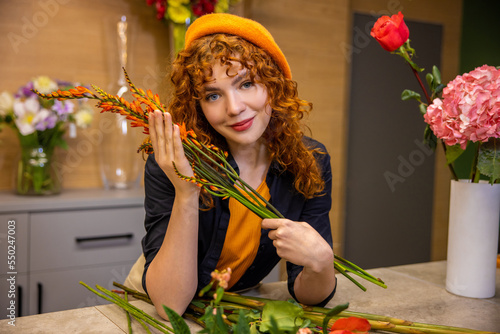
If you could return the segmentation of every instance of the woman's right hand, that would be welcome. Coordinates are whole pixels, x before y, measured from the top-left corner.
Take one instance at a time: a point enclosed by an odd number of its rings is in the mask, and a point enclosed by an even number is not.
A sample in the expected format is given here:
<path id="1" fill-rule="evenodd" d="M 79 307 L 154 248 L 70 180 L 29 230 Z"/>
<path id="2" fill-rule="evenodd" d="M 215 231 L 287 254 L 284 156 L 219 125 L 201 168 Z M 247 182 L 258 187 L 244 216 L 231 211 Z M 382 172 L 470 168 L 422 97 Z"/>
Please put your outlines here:
<path id="1" fill-rule="evenodd" d="M 194 174 L 189 162 L 185 156 L 180 134 L 179 128 L 177 124 L 173 125 L 171 116 L 168 112 L 163 114 L 158 109 L 149 115 L 149 124 L 150 136 L 155 156 L 155 160 L 175 187 L 177 194 L 184 192 L 190 193 L 194 191 L 198 192 L 200 188 L 191 182 L 187 182 L 178 177 L 174 169 L 173 162 L 180 173 L 191 178 Z"/>

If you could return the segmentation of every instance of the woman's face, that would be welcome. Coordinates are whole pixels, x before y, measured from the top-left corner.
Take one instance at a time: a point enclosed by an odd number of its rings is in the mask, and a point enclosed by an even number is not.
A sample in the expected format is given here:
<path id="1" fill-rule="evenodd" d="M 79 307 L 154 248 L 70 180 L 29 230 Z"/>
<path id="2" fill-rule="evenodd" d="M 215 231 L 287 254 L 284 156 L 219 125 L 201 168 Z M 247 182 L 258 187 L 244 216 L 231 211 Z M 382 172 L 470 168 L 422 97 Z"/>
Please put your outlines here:
<path id="1" fill-rule="evenodd" d="M 228 66 L 222 66 L 218 61 L 213 67 L 212 81 L 205 84 L 202 98 L 200 104 L 206 118 L 212 127 L 225 138 L 231 150 L 254 145 L 259 141 L 267 127 L 271 116 L 271 108 L 268 102 L 268 95 L 266 87 L 262 84 L 251 81 L 248 71 L 237 62 L 233 62 L 230 71 L 226 74 Z"/>

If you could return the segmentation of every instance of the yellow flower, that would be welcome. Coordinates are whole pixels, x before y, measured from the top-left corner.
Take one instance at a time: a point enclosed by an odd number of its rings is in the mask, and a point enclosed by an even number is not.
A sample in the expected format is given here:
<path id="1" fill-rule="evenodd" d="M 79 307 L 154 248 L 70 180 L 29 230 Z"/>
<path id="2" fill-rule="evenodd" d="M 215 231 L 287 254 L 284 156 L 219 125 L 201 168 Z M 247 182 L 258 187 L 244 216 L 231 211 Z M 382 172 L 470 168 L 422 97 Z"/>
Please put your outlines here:
<path id="1" fill-rule="evenodd" d="M 225 13 L 228 11 L 229 7 L 229 0 L 219 0 L 215 6 L 214 11 L 216 13 Z"/>
<path id="2" fill-rule="evenodd" d="M 58 87 L 57 83 L 52 80 L 48 77 L 46 76 L 39 76 L 34 79 L 33 80 L 33 85 L 36 90 L 43 94 L 47 94 L 52 92 L 58 89 Z"/>
<path id="3" fill-rule="evenodd" d="M 93 111 L 89 106 L 85 106 L 78 110 L 77 112 L 74 116 L 76 125 L 81 128 L 87 128 L 92 123 L 93 117 Z"/>
<path id="4" fill-rule="evenodd" d="M 4 116 L 12 112 L 13 109 L 14 99 L 13 95 L 8 92 L 5 91 L 0 94 L 0 116 Z"/>
<path id="5" fill-rule="evenodd" d="M 182 5 L 190 4 L 190 1 L 188 0 L 169 0 L 168 2 L 168 6 L 171 6 L 178 7 Z"/>
<path id="6" fill-rule="evenodd" d="M 180 4 L 176 4 L 169 2 L 169 5 L 167 11 L 168 17 L 175 23 L 185 23 L 187 19 L 191 18 L 191 13 L 188 7 L 185 6 Z"/>

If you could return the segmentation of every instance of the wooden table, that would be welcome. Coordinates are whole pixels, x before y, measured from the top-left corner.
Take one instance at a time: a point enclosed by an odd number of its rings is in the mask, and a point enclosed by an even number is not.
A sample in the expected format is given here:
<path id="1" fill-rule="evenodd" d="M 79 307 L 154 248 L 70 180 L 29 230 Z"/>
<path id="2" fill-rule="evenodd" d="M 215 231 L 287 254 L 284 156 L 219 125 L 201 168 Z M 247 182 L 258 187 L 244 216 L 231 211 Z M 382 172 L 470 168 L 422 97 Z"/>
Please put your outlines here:
<path id="1" fill-rule="evenodd" d="M 369 270 L 374 275 L 383 279 L 388 286 L 388 290 L 367 283 L 368 292 L 364 292 L 338 274 L 338 290 L 328 307 L 350 302 L 349 310 L 390 316 L 418 322 L 455 326 L 487 331 L 500 332 L 500 269 L 497 269 L 496 284 L 496 296 L 488 299 L 476 299 L 457 296 L 444 290 L 446 265 L 444 261 L 399 266 Z M 15 327 L 8 324 L 9 319 L 0 321 L 0 333 L 127 333 L 127 325 L 124 312 L 115 305 L 103 305 L 98 306 L 17 318 Z M 284 282 L 266 283 L 249 294 L 274 299 L 287 299 L 289 296 Z M 150 314 L 156 314 L 153 306 L 140 301 L 133 301 L 134 304 Z M 145 333 L 141 326 L 134 322 L 134 333 Z M 197 332 L 200 328 L 190 323 L 192 332 Z M 158 333 L 153 328 L 152 333 Z"/>

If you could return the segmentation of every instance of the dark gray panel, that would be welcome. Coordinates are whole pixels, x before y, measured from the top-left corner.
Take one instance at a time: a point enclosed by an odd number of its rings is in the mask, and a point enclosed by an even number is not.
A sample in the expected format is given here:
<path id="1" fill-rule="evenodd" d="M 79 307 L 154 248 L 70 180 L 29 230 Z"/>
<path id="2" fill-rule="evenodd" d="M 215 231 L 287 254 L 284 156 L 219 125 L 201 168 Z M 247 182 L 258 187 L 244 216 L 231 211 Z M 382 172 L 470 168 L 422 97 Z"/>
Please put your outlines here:
<path id="1" fill-rule="evenodd" d="M 430 253 L 434 168 L 434 153 L 421 144 L 425 125 L 416 101 L 400 101 L 401 92 L 406 88 L 421 92 L 420 88 L 409 67 L 402 58 L 383 50 L 368 33 L 377 18 L 363 14 L 354 14 L 353 29 L 348 143 L 345 229 L 345 257 L 366 268 L 430 261 Z M 442 26 L 405 20 L 409 28 L 412 45 L 417 51 L 416 63 L 430 71 L 433 64 L 440 65 Z M 420 76 L 425 83 L 425 75 Z"/>

